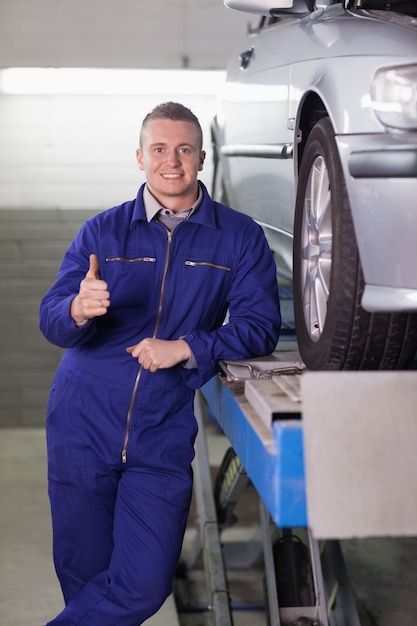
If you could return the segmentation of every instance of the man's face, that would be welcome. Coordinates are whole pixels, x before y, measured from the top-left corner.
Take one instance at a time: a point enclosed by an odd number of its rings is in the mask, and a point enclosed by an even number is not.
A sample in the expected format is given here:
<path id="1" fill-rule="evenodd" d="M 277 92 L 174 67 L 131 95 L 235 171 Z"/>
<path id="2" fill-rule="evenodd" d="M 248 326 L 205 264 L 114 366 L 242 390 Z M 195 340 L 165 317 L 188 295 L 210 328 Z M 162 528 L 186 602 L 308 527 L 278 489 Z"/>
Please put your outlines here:
<path id="1" fill-rule="evenodd" d="M 150 191 L 164 207 L 177 211 L 188 208 L 196 201 L 198 193 L 197 180 L 198 171 L 202 170 L 205 156 L 205 152 L 201 150 L 198 130 L 191 122 L 166 119 L 157 119 L 148 122 L 142 133 L 142 146 L 136 152 L 139 169 L 145 171 L 148 187 Z"/>

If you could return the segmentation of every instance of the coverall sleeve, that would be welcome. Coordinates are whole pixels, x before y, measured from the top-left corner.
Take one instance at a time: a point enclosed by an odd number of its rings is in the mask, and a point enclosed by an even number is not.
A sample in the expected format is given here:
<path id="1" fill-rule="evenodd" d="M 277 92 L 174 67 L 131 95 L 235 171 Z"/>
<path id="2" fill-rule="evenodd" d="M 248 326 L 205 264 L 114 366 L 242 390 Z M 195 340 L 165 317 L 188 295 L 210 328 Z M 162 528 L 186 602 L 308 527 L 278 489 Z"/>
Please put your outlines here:
<path id="1" fill-rule="evenodd" d="M 182 369 L 182 376 L 188 387 L 199 388 L 218 372 L 218 364 L 220 360 L 238 360 L 270 354 L 275 348 L 278 341 L 281 325 L 281 316 L 275 263 L 264 234 L 260 226 L 251 221 L 247 224 L 237 267 L 234 273 L 229 294 L 229 314 L 227 323 L 216 329 L 208 332 L 197 330 L 185 336 L 184 340 L 188 343 L 197 363 L 197 368 L 192 370 Z"/>
<path id="2" fill-rule="evenodd" d="M 89 267 L 89 255 L 98 251 L 97 238 L 94 234 L 90 223 L 86 222 L 82 227 L 65 254 L 57 275 L 56 281 L 41 301 L 39 320 L 40 329 L 48 341 L 62 348 L 73 348 L 81 345 L 97 331 L 94 318 L 85 326 L 77 327 L 70 313 L 71 302 L 79 291 L 80 282 L 84 279 Z"/>

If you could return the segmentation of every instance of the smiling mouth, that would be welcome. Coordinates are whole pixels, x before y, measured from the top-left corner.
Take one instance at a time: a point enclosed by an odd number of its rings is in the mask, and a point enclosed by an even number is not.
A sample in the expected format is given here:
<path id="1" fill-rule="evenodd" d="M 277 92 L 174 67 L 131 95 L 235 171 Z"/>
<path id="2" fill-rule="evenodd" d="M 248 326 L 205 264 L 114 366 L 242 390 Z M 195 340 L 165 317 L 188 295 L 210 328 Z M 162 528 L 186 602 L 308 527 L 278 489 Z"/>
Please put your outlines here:
<path id="1" fill-rule="evenodd" d="M 172 179 L 180 178 L 181 176 L 181 174 L 175 173 L 176 174 L 164 173 L 166 174 L 162 174 L 162 176 L 163 178 Z"/>

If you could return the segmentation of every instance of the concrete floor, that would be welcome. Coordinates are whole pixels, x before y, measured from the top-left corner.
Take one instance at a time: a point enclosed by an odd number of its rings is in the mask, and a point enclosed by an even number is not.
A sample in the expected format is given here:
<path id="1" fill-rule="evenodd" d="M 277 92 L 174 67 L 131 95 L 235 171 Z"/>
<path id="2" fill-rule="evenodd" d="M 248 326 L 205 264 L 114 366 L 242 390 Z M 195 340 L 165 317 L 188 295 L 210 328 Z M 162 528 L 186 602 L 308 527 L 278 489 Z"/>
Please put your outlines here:
<path id="1" fill-rule="evenodd" d="M 51 528 L 46 483 L 45 437 L 43 428 L 0 430 L 0 524 L 1 548 L 0 569 L 0 624 L 6 626 L 41 626 L 58 614 L 64 608 L 60 588 L 56 578 L 51 556 Z M 174 600 L 170 596 L 158 615 L 146 621 L 146 626 L 178 626 L 178 620 Z"/>
<path id="2" fill-rule="evenodd" d="M 62 599 L 51 561 L 51 535 L 49 511 L 46 489 L 46 472 L 44 431 L 40 428 L 26 429 L 4 429 L 0 431 L 0 525 L 1 547 L 0 570 L 0 624 L 7 626 L 41 626 L 62 609 Z M 415 626 L 417 619 L 417 539 L 411 538 L 390 539 L 346 540 L 342 545 L 352 586 L 376 626 Z M 232 602 L 235 607 L 234 616 L 235 626 L 264 626 L 267 622 L 262 606 L 263 600 L 262 572 L 258 572 L 251 578 L 251 572 L 230 572 L 229 580 Z M 158 615 L 147 622 L 147 626 L 175 626 L 178 622 L 183 626 L 208 626 L 210 622 L 204 587 L 204 576 L 202 570 L 192 573 L 193 602 L 203 610 L 177 616 L 172 597 Z M 212 427 L 208 438 L 210 457 L 214 465 L 218 464 L 227 445 L 225 438 Z M 192 515 L 184 544 L 184 555 L 190 549 L 195 532 Z M 259 610 L 248 610 L 251 606 Z"/>

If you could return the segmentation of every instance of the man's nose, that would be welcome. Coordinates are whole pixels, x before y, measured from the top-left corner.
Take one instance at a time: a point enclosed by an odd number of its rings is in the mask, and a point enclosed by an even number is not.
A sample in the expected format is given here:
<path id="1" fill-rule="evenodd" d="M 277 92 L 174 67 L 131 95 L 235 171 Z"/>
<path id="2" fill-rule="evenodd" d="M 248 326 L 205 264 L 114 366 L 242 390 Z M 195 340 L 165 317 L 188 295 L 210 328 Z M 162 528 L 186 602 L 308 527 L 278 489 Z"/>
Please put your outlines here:
<path id="1" fill-rule="evenodd" d="M 167 159 L 168 163 L 174 165 L 178 165 L 180 162 L 180 157 L 177 151 L 175 150 L 171 150 L 173 151 L 169 151 L 167 155 Z"/>

